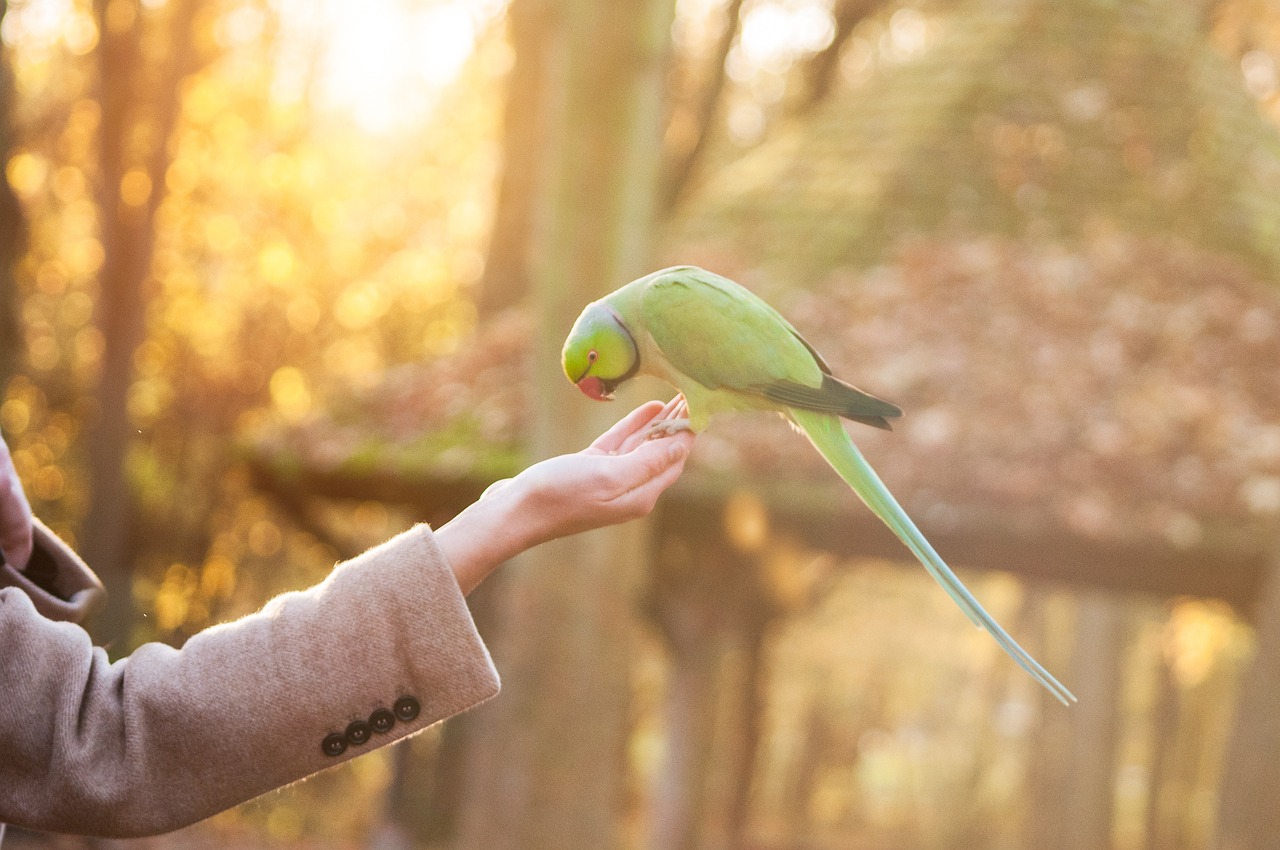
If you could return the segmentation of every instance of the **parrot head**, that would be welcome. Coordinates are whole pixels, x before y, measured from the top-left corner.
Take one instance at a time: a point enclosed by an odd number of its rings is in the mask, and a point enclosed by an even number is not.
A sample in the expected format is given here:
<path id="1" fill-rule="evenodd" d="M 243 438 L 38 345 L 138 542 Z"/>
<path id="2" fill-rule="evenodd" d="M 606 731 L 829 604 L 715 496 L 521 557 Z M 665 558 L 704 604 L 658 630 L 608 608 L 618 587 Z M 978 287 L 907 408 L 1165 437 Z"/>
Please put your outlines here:
<path id="1" fill-rule="evenodd" d="M 562 363 L 565 375 L 589 397 L 596 400 L 611 400 L 617 386 L 635 375 L 639 369 L 639 353 L 633 336 L 616 312 L 608 306 L 598 301 L 587 306 L 576 321 L 567 338 L 562 353 Z"/>

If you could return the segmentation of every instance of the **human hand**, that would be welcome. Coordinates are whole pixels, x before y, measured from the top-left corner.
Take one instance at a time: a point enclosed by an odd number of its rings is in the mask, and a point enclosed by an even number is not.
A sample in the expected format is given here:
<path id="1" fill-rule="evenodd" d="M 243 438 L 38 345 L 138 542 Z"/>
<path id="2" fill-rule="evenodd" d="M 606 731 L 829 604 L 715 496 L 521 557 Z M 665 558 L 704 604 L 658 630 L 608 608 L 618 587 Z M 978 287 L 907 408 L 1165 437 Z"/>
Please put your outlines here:
<path id="1" fill-rule="evenodd" d="M 631 412 L 581 452 L 555 457 L 533 465 L 511 480 L 511 486 L 520 489 L 527 509 L 537 521 L 531 545 L 648 515 L 660 494 L 679 478 L 695 435 L 689 430 L 678 431 L 666 439 L 649 439 L 655 424 L 688 415 L 683 396 L 678 395 L 664 406 L 652 401 Z"/>
<path id="2" fill-rule="evenodd" d="M 0 438 L 0 553 L 5 561 L 19 571 L 25 569 L 32 551 L 32 512 L 13 464 L 7 444 Z"/>
<path id="3" fill-rule="evenodd" d="M 648 515 L 660 494 L 680 477 L 694 434 L 683 430 L 666 439 L 647 439 L 652 424 L 687 415 L 683 397 L 677 396 L 665 405 L 655 401 L 638 407 L 580 452 L 551 458 L 531 466 L 512 479 L 496 483 L 479 500 L 437 531 L 437 540 L 454 569 L 464 593 L 471 591 L 496 565 L 539 543 Z"/>

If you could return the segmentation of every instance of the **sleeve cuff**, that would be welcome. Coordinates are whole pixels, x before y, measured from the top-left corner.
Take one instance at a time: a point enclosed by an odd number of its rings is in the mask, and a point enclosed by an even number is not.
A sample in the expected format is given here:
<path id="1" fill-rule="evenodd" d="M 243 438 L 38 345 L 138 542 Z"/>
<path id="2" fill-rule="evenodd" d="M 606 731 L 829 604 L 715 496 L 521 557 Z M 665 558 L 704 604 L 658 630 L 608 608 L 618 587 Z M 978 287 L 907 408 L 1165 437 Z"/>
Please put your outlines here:
<path id="1" fill-rule="evenodd" d="M 338 568 L 315 591 L 323 608 L 326 598 L 341 604 L 326 617 L 330 646 L 341 647 L 350 672 L 328 683 L 335 693 L 346 694 L 324 713 L 328 721 L 314 731 L 314 755 L 323 756 L 313 769 L 337 763 L 406 736 L 495 696 L 501 686 L 497 670 L 478 631 L 452 569 L 427 525 L 418 525 Z M 374 720 L 389 708 L 400 719 L 387 734 L 376 734 L 379 724 Z M 376 733 L 367 739 L 349 733 L 362 722 L 370 723 Z M 337 668 L 338 658 L 317 662 L 317 669 Z M 403 717 L 398 710 L 403 700 L 417 706 Z M 345 734 L 347 746 L 336 743 Z"/>
<path id="2" fill-rule="evenodd" d="M 105 591 L 100 580 L 76 554 L 44 524 L 35 518 L 33 530 L 33 550 L 31 560 L 25 571 L 19 571 L 6 563 L 0 563 L 0 587 L 12 586 L 21 590 L 31 599 L 39 613 L 48 619 L 78 623 L 84 622 L 105 599 Z"/>

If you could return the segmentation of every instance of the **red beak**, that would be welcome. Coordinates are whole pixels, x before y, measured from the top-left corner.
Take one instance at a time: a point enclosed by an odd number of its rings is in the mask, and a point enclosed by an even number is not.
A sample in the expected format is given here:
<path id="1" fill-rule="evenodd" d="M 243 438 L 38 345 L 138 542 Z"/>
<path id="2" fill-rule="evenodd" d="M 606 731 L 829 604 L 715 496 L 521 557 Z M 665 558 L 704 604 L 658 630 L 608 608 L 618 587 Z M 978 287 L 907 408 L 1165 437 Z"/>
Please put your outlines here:
<path id="1" fill-rule="evenodd" d="M 599 401 L 612 400 L 613 397 L 611 393 L 607 392 L 603 382 L 598 376 L 588 376 L 583 378 L 576 384 L 581 391 L 591 399 Z"/>

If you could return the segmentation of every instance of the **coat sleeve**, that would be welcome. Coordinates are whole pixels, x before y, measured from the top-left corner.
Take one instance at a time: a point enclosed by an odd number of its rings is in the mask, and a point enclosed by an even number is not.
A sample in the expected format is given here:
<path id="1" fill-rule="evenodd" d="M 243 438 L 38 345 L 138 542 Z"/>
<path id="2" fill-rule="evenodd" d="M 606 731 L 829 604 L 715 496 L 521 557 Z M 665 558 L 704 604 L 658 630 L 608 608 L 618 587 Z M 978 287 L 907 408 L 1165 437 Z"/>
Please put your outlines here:
<path id="1" fill-rule="evenodd" d="M 78 625 L 44 616 L 26 587 L 0 587 L 0 821 L 40 830 L 111 836 L 139 836 L 175 829 L 404 737 L 495 695 L 499 687 L 497 674 L 450 569 L 429 528 L 420 525 L 336 568 L 324 582 L 306 591 L 280 595 L 255 614 L 200 632 L 179 649 L 150 643 L 113 664 Z M 45 533 L 37 541 L 63 570 L 78 572 L 84 565 L 53 536 Z"/>

